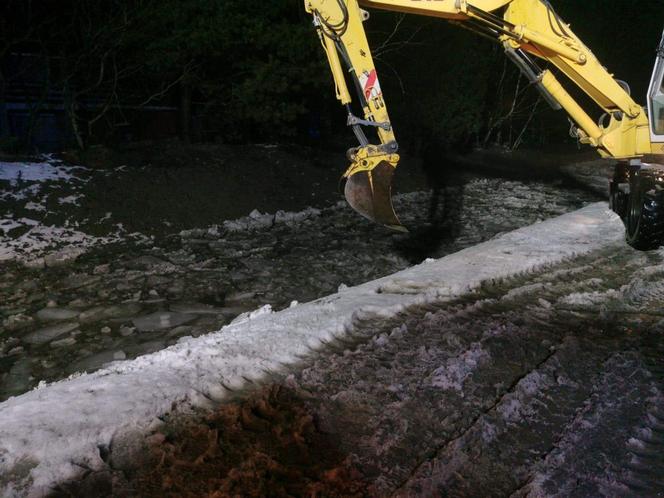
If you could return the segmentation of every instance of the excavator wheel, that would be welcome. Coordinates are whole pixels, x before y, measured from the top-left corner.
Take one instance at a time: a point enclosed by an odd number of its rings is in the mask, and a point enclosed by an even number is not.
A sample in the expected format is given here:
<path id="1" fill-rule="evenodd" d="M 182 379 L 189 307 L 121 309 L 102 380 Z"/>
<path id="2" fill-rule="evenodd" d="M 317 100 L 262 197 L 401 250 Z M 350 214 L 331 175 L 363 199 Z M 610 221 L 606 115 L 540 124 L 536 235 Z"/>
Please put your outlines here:
<path id="1" fill-rule="evenodd" d="M 645 251 L 656 249 L 664 244 L 664 187 L 657 170 L 639 169 L 630 172 L 630 192 L 625 220 L 626 230 L 626 240 L 629 245 L 638 250 Z"/>

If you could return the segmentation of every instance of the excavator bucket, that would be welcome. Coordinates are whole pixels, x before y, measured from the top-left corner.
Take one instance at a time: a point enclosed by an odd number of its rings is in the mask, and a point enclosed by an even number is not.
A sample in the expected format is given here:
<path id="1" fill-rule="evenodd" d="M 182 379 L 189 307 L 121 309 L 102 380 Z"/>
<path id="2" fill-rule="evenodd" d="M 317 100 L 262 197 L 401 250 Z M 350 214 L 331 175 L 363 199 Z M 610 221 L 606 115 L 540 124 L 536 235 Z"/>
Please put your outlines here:
<path id="1" fill-rule="evenodd" d="M 388 161 L 381 161 L 371 170 L 362 170 L 352 173 L 347 176 L 344 192 L 347 201 L 353 209 L 366 218 L 391 229 L 401 232 L 409 231 L 402 225 L 394 211 L 391 196 L 391 187 L 395 169 Z"/>

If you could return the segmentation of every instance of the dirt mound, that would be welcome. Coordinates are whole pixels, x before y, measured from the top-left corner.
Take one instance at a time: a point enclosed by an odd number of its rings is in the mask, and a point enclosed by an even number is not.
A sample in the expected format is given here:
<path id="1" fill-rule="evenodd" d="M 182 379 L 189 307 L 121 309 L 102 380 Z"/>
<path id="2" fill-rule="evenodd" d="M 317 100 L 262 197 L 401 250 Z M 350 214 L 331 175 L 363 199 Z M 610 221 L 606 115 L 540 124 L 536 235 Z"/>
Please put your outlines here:
<path id="1" fill-rule="evenodd" d="M 152 438 L 151 459 L 152 465 L 140 472 L 136 479 L 137 495 L 145 497 L 173 497 L 278 496 L 307 496 L 352 497 L 368 496 L 367 484 L 339 450 L 332 439 L 319 428 L 315 419 L 302 400 L 286 387 L 275 387 L 258 393 L 245 402 L 224 406 L 201 422 L 189 422 L 170 433 L 162 432 Z"/>

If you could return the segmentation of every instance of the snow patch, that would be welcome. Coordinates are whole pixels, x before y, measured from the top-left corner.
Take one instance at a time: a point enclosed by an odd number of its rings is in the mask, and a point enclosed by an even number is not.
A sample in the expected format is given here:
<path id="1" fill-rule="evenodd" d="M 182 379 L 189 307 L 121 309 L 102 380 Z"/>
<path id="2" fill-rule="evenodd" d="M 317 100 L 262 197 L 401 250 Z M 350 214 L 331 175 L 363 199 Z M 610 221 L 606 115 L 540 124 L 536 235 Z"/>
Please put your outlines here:
<path id="1" fill-rule="evenodd" d="M 36 203 L 31 201 L 27 203 L 24 205 L 25 209 L 39 212 L 43 212 L 47 210 L 47 208 L 42 204 Z"/>
<path id="2" fill-rule="evenodd" d="M 82 194 L 78 194 L 80 195 L 72 195 L 61 198 L 57 201 L 61 204 L 66 204 L 79 205 L 79 200 L 84 197 Z"/>
<path id="3" fill-rule="evenodd" d="M 25 163 L 21 162 L 0 162 L 0 181 L 4 180 L 9 182 L 11 186 L 16 186 L 21 182 L 38 182 L 42 183 L 48 181 L 68 181 L 74 179 L 80 180 L 75 173 L 86 169 L 81 167 L 65 166 L 58 162 L 46 156 L 44 162 Z"/>
<path id="4" fill-rule="evenodd" d="M 489 358 L 489 354 L 481 348 L 480 343 L 473 343 L 469 350 L 458 356 L 447 361 L 445 365 L 437 369 L 432 373 L 431 382 L 432 386 L 446 390 L 454 390 L 462 394 L 464 381 L 470 376 L 483 361 Z"/>
<path id="5" fill-rule="evenodd" d="M 247 312 L 241 314 L 232 321 L 231 324 L 240 324 L 254 320 L 259 317 L 272 314 L 273 312 L 271 305 L 267 304 L 253 311 Z M 297 307 L 297 301 L 293 301 L 289 309 Z"/>
<path id="6" fill-rule="evenodd" d="M 595 306 L 603 304 L 612 299 L 618 299 L 621 297 L 621 293 L 615 289 L 611 289 L 604 292 L 598 291 L 579 293 L 573 293 L 560 299 L 558 303 L 562 305 L 581 306 L 586 307 L 595 305 Z"/>
<path id="7" fill-rule="evenodd" d="M 299 223 L 307 219 L 320 216 L 321 210 L 310 207 L 302 211 L 294 212 L 277 211 L 275 214 L 264 214 L 257 210 L 253 210 L 248 216 L 234 220 L 225 221 L 222 226 L 226 230 L 231 232 L 238 231 L 254 230 L 273 226 L 276 224 L 287 224 L 287 225 Z"/>
<path id="8" fill-rule="evenodd" d="M 42 260 L 50 254 L 65 252 L 82 254 L 89 247 L 118 241 L 122 238 L 119 234 L 108 237 L 95 237 L 70 228 L 44 226 L 33 220 L 0 220 L 0 261 L 17 260 L 29 264 Z M 16 238 L 6 236 L 9 230 L 20 227 L 31 227 L 22 235 Z"/>
<path id="9" fill-rule="evenodd" d="M 0 218 L 0 261 L 16 260 L 32 267 L 42 267 L 48 258 L 57 264 L 78 256 L 91 246 L 117 241 L 126 236 L 120 226 L 115 234 L 108 237 L 93 237 L 76 229 L 77 223 L 64 222 L 64 226 L 48 226 L 39 221 L 26 218 L 16 219 L 12 213 L 5 213 Z M 50 155 L 43 155 L 40 162 L 0 162 L 0 184 L 6 186 L 0 194 L 0 199 L 22 201 L 37 196 L 52 184 L 66 182 L 79 184 L 87 182 L 90 170 L 80 166 L 67 166 Z M 24 205 L 25 209 L 32 211 L 36 217 L 46 212 L 45 196 L 37 201 L 31 200 Z M 83 195 L 70 195 L 58 199 L 59 204 L 78 204 Z"/>

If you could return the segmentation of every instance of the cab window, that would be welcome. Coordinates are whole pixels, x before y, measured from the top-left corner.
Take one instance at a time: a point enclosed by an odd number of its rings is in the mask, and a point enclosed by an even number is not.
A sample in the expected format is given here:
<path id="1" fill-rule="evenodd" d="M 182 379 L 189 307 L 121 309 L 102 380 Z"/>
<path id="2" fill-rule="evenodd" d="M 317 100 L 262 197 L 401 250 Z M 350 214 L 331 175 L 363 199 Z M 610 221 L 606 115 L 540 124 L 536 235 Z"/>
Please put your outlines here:
<path id="1" fill-rule="evenodd" d="M 654 91 L 651 95 L 651 108 L 653 128 L 653 132 L 657 135 L 664 135 L 664 66 L 659 71 L 659 82 L 654 86 Z"/>
<path id="2" fill-rule="evenodd" d="M 654 71 L 649 93 L 650 119 L 652 126 L 652 131 L 654 135 L 660 135 L 664 136 L 664 36 L 658 51 L 658 56 Z"/>

